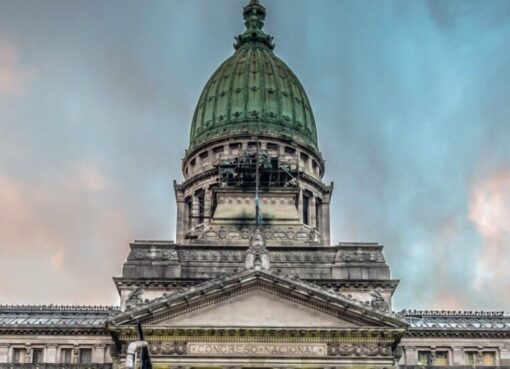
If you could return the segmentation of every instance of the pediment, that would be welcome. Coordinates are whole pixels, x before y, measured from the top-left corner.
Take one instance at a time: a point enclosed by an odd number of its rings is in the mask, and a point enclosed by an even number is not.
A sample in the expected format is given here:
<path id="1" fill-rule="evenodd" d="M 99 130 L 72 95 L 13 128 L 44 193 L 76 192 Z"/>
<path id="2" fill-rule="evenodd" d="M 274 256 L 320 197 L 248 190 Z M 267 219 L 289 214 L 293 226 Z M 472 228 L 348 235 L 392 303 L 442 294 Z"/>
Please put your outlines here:
<path id="1" fill-rule="evenodd" d="M 211 305 L 158 322 L 154 322 L 157 326 L 172 327 L 285 327 L 345 328 L 357 326 L 354 324 L 296 302 L 288 300 L 265 291 L 255 289 L 246 293 L 238 295 Z"/>
<path id="2" fill-rule="evenodd" d="M 312 284 L 268 271 L 247 270 L 234 274 L 225 276 L 158 299 L 118 314 L 109 319 L 108 325 L 119 326 L 131 326 L 140 321 L 146 327 L 258 327 L 355 328 L 406 328 L 408 323 L 391 314 L 375 310 L 363 303 L 352 300 L 335 292 L 326 290 Z"/>

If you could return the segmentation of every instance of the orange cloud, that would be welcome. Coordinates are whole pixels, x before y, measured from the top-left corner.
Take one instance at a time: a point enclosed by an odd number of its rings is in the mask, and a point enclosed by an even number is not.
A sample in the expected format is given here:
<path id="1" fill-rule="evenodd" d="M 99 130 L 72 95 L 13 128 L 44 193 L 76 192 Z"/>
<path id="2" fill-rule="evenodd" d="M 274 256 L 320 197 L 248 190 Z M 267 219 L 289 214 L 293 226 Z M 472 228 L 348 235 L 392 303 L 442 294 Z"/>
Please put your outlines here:
<path id="1" fill-rule="evenodd" d="M 0 240 L 1 254 L 8 256 L 0 258 L 0 300 L 5 302 L 26 303 L 111 303 L 115 301 L 111 277 L 116 274 L 126 255 L 127 245 L 131 238 L 130 227 L 122 199 L 99 191 L 109 186 L 109 182 L 94 166 L 90 165 L 75 170 L 72 175 L 65 173 L 51 177 L 52 183 L 28 182 L 0 172 Z M 20 301 L 20 290 L 23 294 Z"/>
<path id="2" fill-rule="evenodd" d="M 474 225 L 482 240 L 482 247 L 480 251 L 479 262 L 475 275 L 474 287 L 478 290 L 489 287 L 495 288 L 499 284 L 506 285 L 506 290 L 510 281 L 510 249 L 510 168 L 506 168 L 477 183 L 473 186 L 469 203 L 469 219 Z"/>
<path id="3" fill-rule="evenodd" d="M 0 97 L 19 97 L 25 95 L 36 77 L 36 71 L 34 68 L 25 66 L 21 64 L 17 50 L 9 44 L 0 42 Z"/>
<path id="4" fill-rule="evenodd" d="M 79 165 L 75 170 L 72 176 L 66 179 L 65 184 L 69 190 L 74 190 L 87 191 L 94 192 L 104 190 L 109 187 L 109 181 L 101 174 L 97 168 L 91 165 Z"/>

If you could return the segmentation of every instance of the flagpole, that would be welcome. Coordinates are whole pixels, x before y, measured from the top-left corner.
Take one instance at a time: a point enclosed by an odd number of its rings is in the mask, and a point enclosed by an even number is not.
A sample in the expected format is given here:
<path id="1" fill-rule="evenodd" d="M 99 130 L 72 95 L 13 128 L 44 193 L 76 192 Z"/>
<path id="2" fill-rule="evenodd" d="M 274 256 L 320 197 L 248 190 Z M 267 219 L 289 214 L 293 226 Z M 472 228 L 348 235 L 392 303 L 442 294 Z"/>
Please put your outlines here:
<path id="1" fill-rule="evenodd" d="M 258 122 L 257 120 L 256 127 L 256 157 L 255 155 L 256 163 L 256 181 L 255 186 L 256 184 L 255 195 L 255 206 L 256 214 L 255 212 L 256 222 L 256 229 L 258 229 L 260 224 L 259 223 L 259 141 Z"/>

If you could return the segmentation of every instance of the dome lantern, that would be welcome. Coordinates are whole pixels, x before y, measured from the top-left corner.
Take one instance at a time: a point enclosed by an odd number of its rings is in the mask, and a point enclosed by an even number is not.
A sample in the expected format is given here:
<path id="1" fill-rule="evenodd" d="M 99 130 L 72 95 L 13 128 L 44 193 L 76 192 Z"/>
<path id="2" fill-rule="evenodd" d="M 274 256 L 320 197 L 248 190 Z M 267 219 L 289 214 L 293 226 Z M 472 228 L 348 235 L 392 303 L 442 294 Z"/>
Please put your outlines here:
<path id="1" fill-rule="evenodd" d="M 258 43 L 268 46 L 272 51 L 274 48 L 273 37 L 267 34 L 262 30 L 264 23 L 266 12 L 265 8 L 260 3 L 258 0 L 251 0 L 249 4 L 243 8 L 243 17 L 245 21 L 246 31 L 235 38 L 236 41 L 234 47 L 236 50 L 244 44 L 252 42 L 253 43 Z"/>

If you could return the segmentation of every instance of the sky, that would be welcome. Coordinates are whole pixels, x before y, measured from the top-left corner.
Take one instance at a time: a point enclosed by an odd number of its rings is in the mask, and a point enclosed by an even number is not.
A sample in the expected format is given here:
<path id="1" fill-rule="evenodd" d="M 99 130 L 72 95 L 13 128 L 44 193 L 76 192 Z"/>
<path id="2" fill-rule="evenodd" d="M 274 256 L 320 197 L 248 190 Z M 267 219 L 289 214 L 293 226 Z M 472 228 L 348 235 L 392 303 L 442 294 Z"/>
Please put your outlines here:
<path id="1" fill-rule="evenodd" d="M 333 241 L 364 241 L 381 243 L 393 277 L 401 281 L 394 298 L 394 309 L 510 310 L 510 47 L 510 1 L 497 1 L 264 0 L 268 12 L 265 30 L 275 37 L 275 53 L 291 67 L 305 87 L 317 121 L 320 149 L 326 160 L 326 182 L 335 181 L 331 224 Z M 233 37 L 244 30 L 241 14 L 247 0 L 118 0 L 0 0 L 0 304 L 118 304 L 112 276 L 119 276 L 133 239 L 175 239 L 175 203 L 171 181 L 182 180 L 181 159 L 187 146 L 192 115 L 201 90 L 212 73 L 232 52 Z"/>

